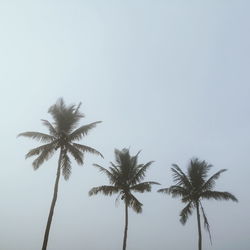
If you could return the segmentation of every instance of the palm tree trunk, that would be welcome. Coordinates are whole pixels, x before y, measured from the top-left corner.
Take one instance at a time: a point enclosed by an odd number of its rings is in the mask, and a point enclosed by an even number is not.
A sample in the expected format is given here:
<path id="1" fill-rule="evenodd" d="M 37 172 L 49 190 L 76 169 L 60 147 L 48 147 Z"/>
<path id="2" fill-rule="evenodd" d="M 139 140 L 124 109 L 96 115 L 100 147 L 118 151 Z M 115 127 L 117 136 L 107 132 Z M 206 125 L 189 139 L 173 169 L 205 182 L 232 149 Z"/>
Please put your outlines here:
<path id="1" fill-rule="evenodd" d="M 198 237 L 199 235 L 198 240 L 198 250 L 202 250 L 202 239 L 201 228 L 200 217 L 199 206 L 199 202 L 196 202 L 197 217 L 198 227 Z"/>
<path id="2" fill-rule="evenodd" d="M 62 149 L 61 149 L 59 158 L 58 163 L 57 174 L 54 189 L 53 199 L 52 200 L 49 214 L 48 218 L 45 232 L 44 237 L 43 243 L 42 250 L 46 250 L 47 249 L 47 245 L 49 236 L 50 228 L 54 211 L 55 206 L 57 198 L 58 188 L 59 181 L 60 175 L 61 162 L 62 154 Z"/>
<path id="3" fill-rule="evenodd" d="M 125 203 L 125 226 L 124 233 L 123 246 L 123 250 L 126 250 L 127 234 L 128 226 L 128 206 L 126 202 Z"/>

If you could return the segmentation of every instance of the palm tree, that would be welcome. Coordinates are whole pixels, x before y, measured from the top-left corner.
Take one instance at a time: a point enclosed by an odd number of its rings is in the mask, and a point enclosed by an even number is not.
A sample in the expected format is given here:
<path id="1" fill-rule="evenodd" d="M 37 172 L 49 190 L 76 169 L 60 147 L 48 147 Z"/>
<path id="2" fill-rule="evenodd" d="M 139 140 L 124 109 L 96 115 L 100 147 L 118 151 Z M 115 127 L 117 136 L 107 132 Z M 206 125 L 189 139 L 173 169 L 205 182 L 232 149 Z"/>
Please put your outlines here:
<path id="1" fill-rule="evenodd" d="M 106 185 L 92 188 L 89 192 L 89 196 L 95 195 L 99 193 L 103 193 L 105 195 L 109 195 L 118 194 L 117 201 L 120 197 L 124 201 L 125 209 L 125 225 L 123 243 L 123 250 L 126 250 L 127 235 L 128 225 L 128 207 L 132 208 L 136 213 L 141 213 L 143 204 L 131 193 L 134 192 L 138 192 L 142 193 L 146 192 L 150 192 L 152 184 L 158 184 L 160 183 L 150 181 L 146 182 L 141 182 L 145 177 L 146 172 L 150 166 L 154 162 L 152 161 L 145 164 L 138 164 L 138 158 L 139 152 L 134 156 L 130 156 L 129 149 L 124 149 L 120 151 L 116 149 L 115 152 L 115 156 L 116 164 L 112 163 L 108 170 L 99 165 L 94 164 L 99 170 L 107 176 L 111 185 Z"/>
<path id="2" fill-rule="evenodd" d="M 83 164 L 84 153 L 87 152 L 102 156 L 101 153 L 93 148 L 80 144 L 74 142 L 78 141 L 88 134 L 89 131 L 97 125 L 101 121 L 93 122 L 93 123 L 76 128 L 80 120 L 84 115 L 79 110 L 81 103 L 77 106 L 73 105 L 66 106 L 62 98 L 60 98 L 54 105 L 49 108 L 48 113 L 52 115 L 53 119 L 53 124 L 46 120 L 42 120 L 43 125 L 45 125 L 49 131 L 49 134 L 37 132 L 25 132 L 18 135 L 38 140 L 40 142 L 44 143 L 43 145 L 30 150 L 26 155 L 26 158 L 36 156 L 36 158 L 33 162 L 33 167 L 35 171 L 59 149 L 59 156 L 56 179 L 54 187 L 54 191 L 46 228 L 43 241 L 42 250 L 46 250 L 52 219 L 57 198 L 59 180 L 61 172 L 65 179 L 68 180 L 71 173 L 71 161 L 68 155 L 71 155 L 79 165 Z"/>
<path id="3" fill-rule="evenodd" d="M 172 197 L 181 197 L 182 202 L 187 204 L 184 208 L 180 213 L 180 223 L 185 224 L 188 218 L 192 213 L 194 208 L 195 210 L 196 208 L 198 227 L 198 249 L 201 250 L 202 248 L 202 237 L 201 232 L 200 213 L 200 209 L 203 216 L 205 230 L 206 228 L 208 232 L 211 240 L 210 227 L 201 201 L 204 199 L 227 200 L 231 200 L 237 202 L 237 198 L 232 194 L 228 192 L 214 191 L 216 181 L 220 176 L 227 169 L 222 169 L 214 174 L 209 178 L 207 178 L 209 169 L 213 166 L 209 164 L 196 158 L 196 159 L 191 160 L 186 174 L 182 171 L 178 165 L 173 164 L 171 169 L 173 173 L 173 179 L 176 184 L 167 188 L 161 189 L 157 191 L 159 192 L 172 195 Z"/>

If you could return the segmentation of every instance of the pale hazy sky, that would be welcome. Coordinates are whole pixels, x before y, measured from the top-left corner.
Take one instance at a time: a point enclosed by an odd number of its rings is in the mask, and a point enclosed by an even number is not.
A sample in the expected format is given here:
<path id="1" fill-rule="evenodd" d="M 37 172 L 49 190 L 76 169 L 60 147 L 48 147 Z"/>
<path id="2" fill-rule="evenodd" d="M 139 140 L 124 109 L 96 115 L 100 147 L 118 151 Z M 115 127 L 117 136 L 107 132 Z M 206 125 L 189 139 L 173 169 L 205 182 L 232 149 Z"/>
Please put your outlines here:
<path id="1" fill-rule="evenodd" d="M 176 163 L 185 169 L 190 158 L 195 156 L 214 165 L 211 174 L 223 168 L 229 169 L 218 181 L 217 189 L 231 192 L 239 198 L 240 203 L 211 201 L 204 204 L 211 227 L 214 245 L 209 244 L 208 234 L 204 232 L 204 250 L 250 250 L 250 197 L 249 193 L 250 159 L 250 47 L 249 22 L 250 2 L 238 0 L 190 1 L 150 0 L 51 1 L 25 0 L 21 1 L 1 0 L 0 5 L 0 90 L 1 118 L 0 245 L 0 250 L 36 250 L 41 248 L 42 241 L 52 196 L 56 172 L 58 154 L 34 172 L 31 165 L 33 159 L 25 160 L 24 155 L 39 143 L 23 138 L 15 138 L 18 133 L 32 130 L 46 132 L 39 119 L 51 119 L 46 110 L 61 96 L 68 103 L 83 103 L 81 111 L 87 115 L 82 124 L 103 120 L 82 142 L 99 150 L 105 156 L 104 160 L 95 156 L 86 155 L 84 167 L 79 167 L 74 163 L 71 177 L 68 183 L 61 179 L 58 199 L 51 229 L 48 250 L 121 250 L 124 226 L 124 208 L 122 203 L 115 207 L 115 197 L 88 197 L 89 188 L 109 182 L 91 164 L 96 163 L 108 167 L 113 158 L 113 148 L 130 147 L 132 155 L 142 149 L 139 160 L 142 164 L 155 159 L 146 179 L 157 181 L 165 188 L 173 183 L 170 170 L 171 164 Z M 184 227 L 179 221 L 179 213 L 183 205 L 179 200 L 155 192 L 158 187 L 152 193 L 136 195 L 144 204 L 142 215 L 129 211 L 128 250 L 193 250 L 197 248 L 197 223 L 194 214 Z"/>

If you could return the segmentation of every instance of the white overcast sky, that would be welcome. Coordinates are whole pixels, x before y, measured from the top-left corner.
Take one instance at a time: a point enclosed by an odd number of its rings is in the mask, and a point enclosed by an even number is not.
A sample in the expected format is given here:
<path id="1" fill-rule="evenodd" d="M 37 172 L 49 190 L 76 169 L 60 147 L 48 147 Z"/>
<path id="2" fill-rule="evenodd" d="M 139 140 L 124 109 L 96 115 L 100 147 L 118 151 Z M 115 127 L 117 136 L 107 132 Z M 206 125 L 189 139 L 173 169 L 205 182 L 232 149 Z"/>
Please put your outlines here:
<path id="1" fill-rule="evenodd" d="M 103 0 L 97 1 L 71 0 L 51 1 L 25 0 L 19 1 L 1 0 L 0 5 L 0 92 L 1 122 L 0 241 L 0 250 L 36 250 L 41 248 L 42 241 L 50 205 L 56 172 L 58 154 L 34 172 L 31 165 L 32 159 L 25 160 L 25 153 L 39 143 L 23 138 L 15 138 L 18 133 L 32 130 L 46 132 L 39 119 L 51 119 L 46 110 L 60 97 L 64 97 L 66 103 L 82 103 L 81 111 L 85 113 L 84 124 L 99 120 L 103 121 L 82 142 L 99 150 L 105 156 L 104 160 L 96 156 L 86 155 L 84 167 L 80 167 L 74 162 L 71 178 L 67 183 L 62 178 L 47 250 L 121 250 L 124 226 L 124 208 L 122 203 L 115 205 L 115 197 L 88 197 L 88 190 L 94 186 L 108 184 L 107 179 L 92 166 L 93 162 L 107 167 L 114 158 L 114 148 L 130 147 L 132 155 L 141 150 L 139 162 L 144 163 L 155 159 L 146 179 L 160 182 L 164 188 L 173 184 L 170 169 L 172 163 L 176 163 L 185 169 L 189 160 L 195 156 L 214 165 L 211 174 L 223 168 L 229 169 L 218 181 L 217 190 L 233 192 L 238 198 L 240 203 L 211 201 L 203 203 L 211 226 L 213 245 L 209 244 L 208 234 L 204 232 L 204 250 L 250 250 L 250 197 L 249 193 L 250 159 L 250 47 L 249 22 L 250 1 L 236 0 L 184 1 L 164 0 Z M 144 204 L 142 215 L 129 210 L 128 250 L 192 250 L 197 248 L 197 222 L 194 214 L 184 227 L 179 221 L 179 212 L 184 205 L 179 200 L 157 193 L 157 186 L 151 193 L 136 195 Z"/>

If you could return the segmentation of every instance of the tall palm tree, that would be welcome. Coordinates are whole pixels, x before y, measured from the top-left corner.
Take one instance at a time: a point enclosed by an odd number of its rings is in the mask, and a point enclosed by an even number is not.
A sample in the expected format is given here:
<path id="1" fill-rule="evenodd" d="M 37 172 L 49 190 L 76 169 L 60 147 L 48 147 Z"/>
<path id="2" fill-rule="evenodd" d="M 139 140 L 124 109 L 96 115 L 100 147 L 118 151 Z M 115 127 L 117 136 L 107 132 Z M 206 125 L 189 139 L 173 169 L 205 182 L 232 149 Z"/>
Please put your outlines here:
<path id="1" fill-rule="evenodd" d="M 79 110 L 81 103 L 77 106 L 73 105 L 66 106 L 62 98 L 60 98 L 54 105 L 49 108 L 48 113 L 52 115 L 53 121 L 52 125 L 48 120 L 42 120 L 43 125 L 45 125 L 49 131 L 49 134 L 37 132 L 25 132 L 18 135 L 38 140 L 40 142 L 44 143 L 43 145 L 30 150 L 26 155 L 26 158 L 36 156 L 36 158 L 33 162 L 33 167 L 35 171 L 59 149 L 59 156 L 56 179 L 55 181 L 53 197 L 50 209 L 43 241 L 42 250 L 46 250 L 52 219 L 57 198 L 59 180 L 61 172 L 65 179 L 68 180 L 71 173 L 71 161 L 68 155 L 71 155 L 79 165 L 83 164 L 84 153 L 87 152 L 102 156 L 100 152 L 88 146 L 76 143 L 74 141 L 78 141 L 88 134 L 89 131 L 97 125 L 101 121 L 94 122 L 90 124 L 81 126 L 77 128 L 79 122 L 84 116 Z"/>
<path id="2" fill-rule="evenodd" d="M 185 224 L 188 218 L 192 213 L 194 208 L 195 210 L 196 208 L 198 227 L 198 249 L 201 250 L 202 248 L 202 236 L 201 232 L 200 211 L 201 210 L 203 216 L 205 229 L 207 229 L 211 240 L 210 227 L 201 201 L 204 199 L 227 200 L 231 200 L 237 202 L 237 198 L 232 194 L 228 192 L 214 191 L 216 181 L 220 176 L 227 169 L 222 169 L 214 174 L 208 179 L 208 173 L 212 166 L 204 161 L 200 161 L 198 158 L 191 160 L 188 166 L 187 175 L 182 171 L 178 165 L 173 164 L 171 169 L 173 173 L 173 178 L 175 185 L 157 191 L 159 192 L 172 195 L 172 197 L 181 197 L 182 202 L 187 204 L 184 208 L 180 213 L 180 223 Z"/>
<path id="3" fill-rule="evenodd" d="M 104 195 L 108 195 L 119 194 L 116 200 L 120 199 L 124 201 L 125 209 L 125 225 L 123 243 L 123 250 L 126 250 L 127 235 L 128 225 L 128 208 L 131 207 L 136 213 L 141 213 L 143 204 L 131 193 L 134 192 L 138 192 L 142 193 L 151 191 L 151 186 L 154 184 L 160 184 L 152 181 L 145 182 L 141 182 L 145 177 L 146 172 L 150 166 L 154 162 L 152 161 L 145 164 L 138 164 L 138 158 L 139 152 L 134 156 L 130 156 L 129 149 L 124 149 L 120 151 L 116 149 L 115 152 L 115 164 L 111 162 L 111 165 L 108 170 L 99 165 L 94 164 L 99 170 L 107 176 L 111 185 L 106 185 L 92 188 L 89 192 L 89 196 L 95 195 L 99 193 L 103 193 Z"/>

